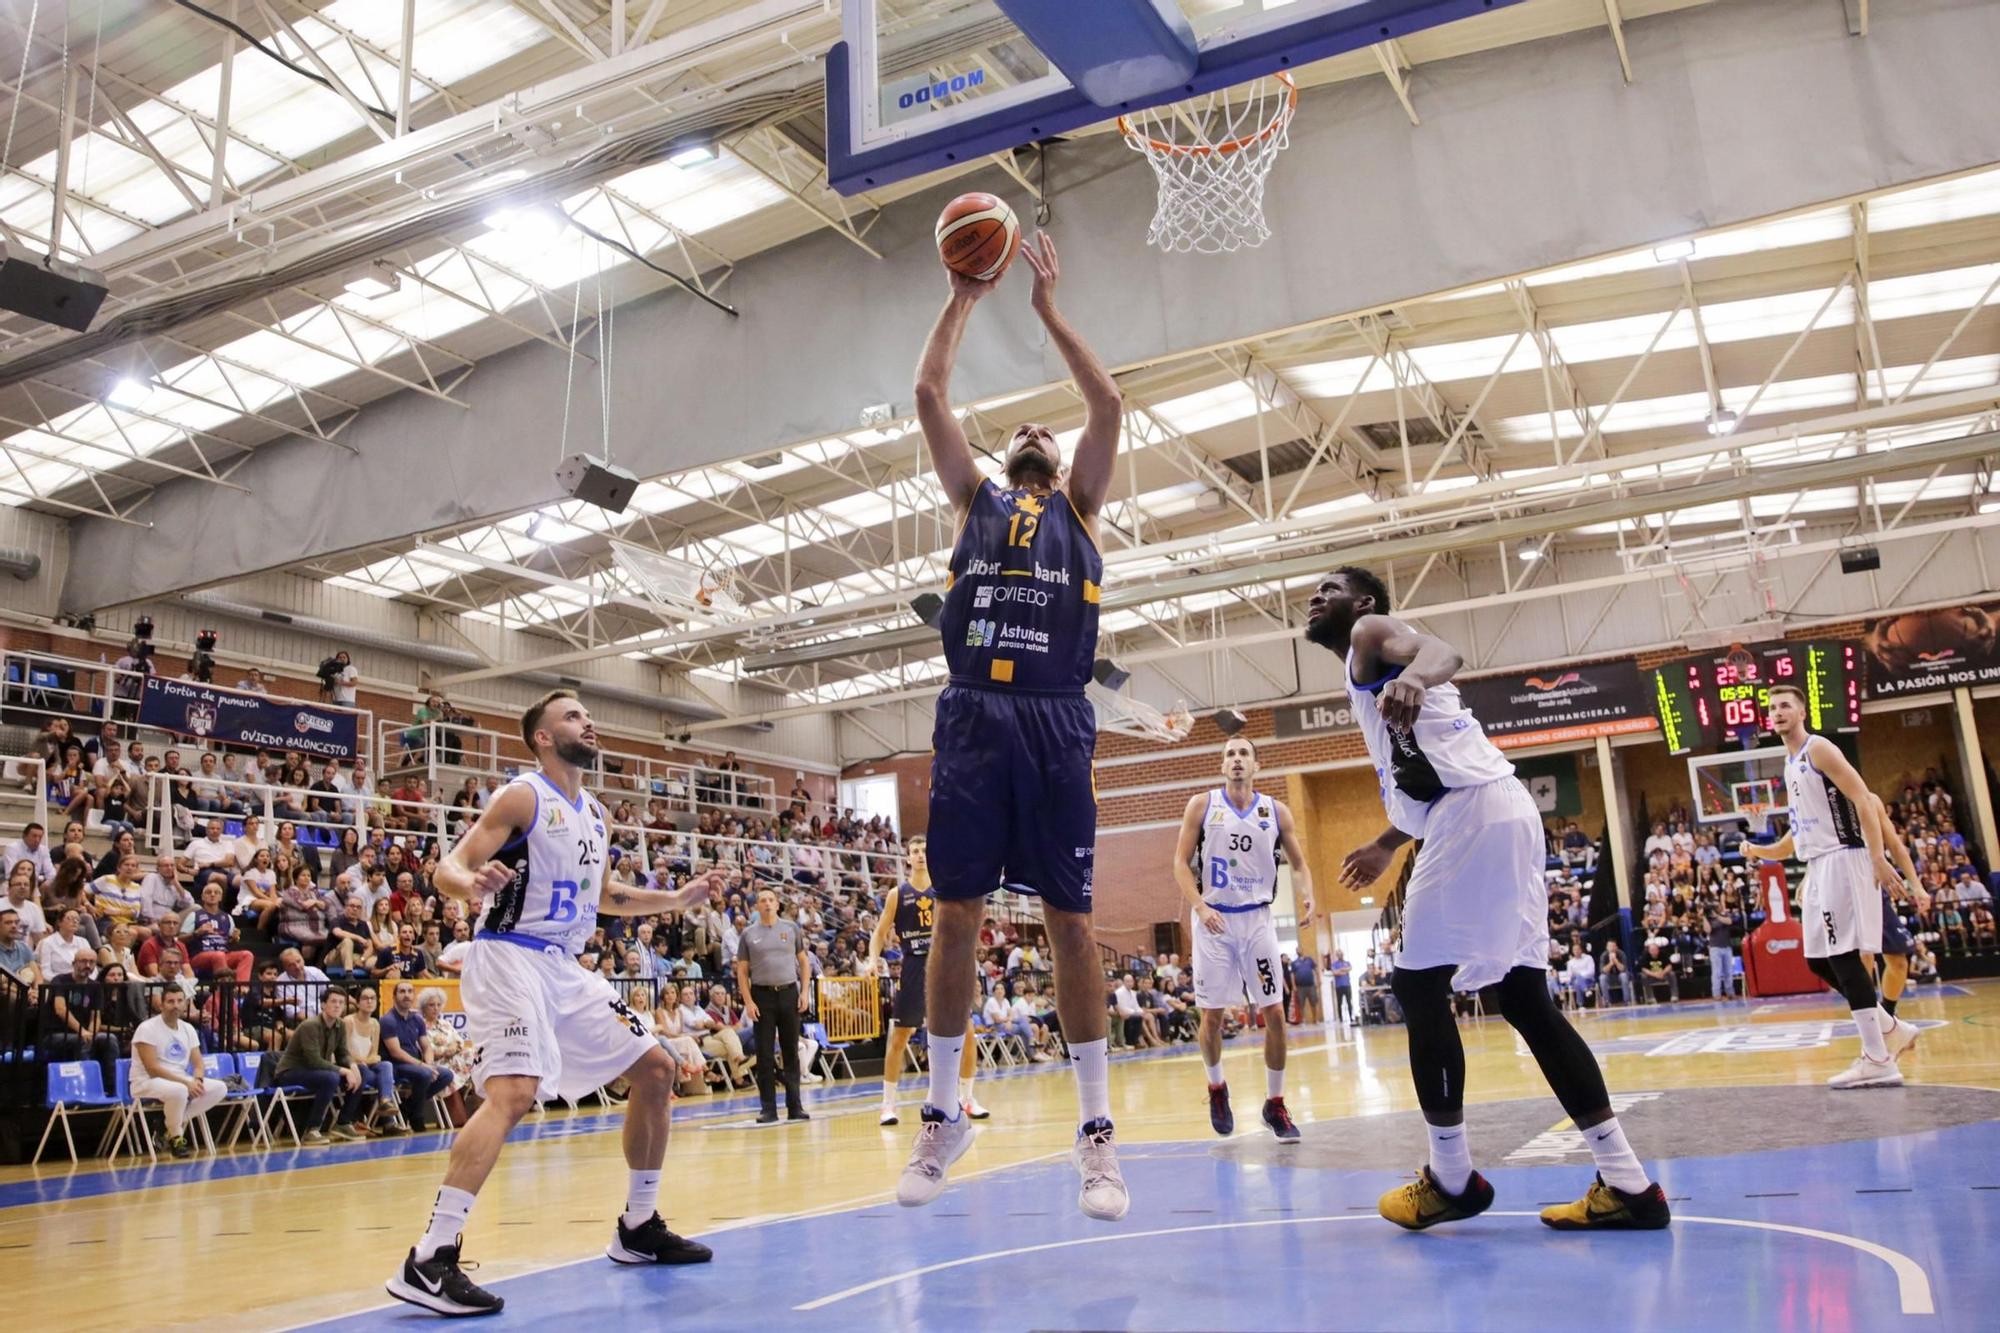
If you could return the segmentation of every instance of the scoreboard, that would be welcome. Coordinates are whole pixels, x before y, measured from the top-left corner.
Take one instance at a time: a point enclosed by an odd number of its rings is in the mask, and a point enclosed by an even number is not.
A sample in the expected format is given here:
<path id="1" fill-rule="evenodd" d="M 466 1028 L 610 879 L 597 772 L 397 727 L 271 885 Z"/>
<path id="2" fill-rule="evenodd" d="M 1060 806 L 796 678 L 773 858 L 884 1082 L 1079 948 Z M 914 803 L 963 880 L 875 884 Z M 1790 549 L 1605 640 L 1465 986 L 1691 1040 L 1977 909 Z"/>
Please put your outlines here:
<path id="1" fill-rule="evenodd" d="M 1862 687 L 1861 649 L 1858 643 L 1832 640 L 1784 642 L 1734 647 L 1724 653 L 1686 658 L 1660 666 L 1651 673 L 1650 685 L 1664 738 L 1672 754 L 1743 747 L 1769 731 L 1769 688 L 1779 684 L 1797 685 L 1807 696 L 1808 728 L 1819 733 L 1851 733 L 1859 730 Z"/>

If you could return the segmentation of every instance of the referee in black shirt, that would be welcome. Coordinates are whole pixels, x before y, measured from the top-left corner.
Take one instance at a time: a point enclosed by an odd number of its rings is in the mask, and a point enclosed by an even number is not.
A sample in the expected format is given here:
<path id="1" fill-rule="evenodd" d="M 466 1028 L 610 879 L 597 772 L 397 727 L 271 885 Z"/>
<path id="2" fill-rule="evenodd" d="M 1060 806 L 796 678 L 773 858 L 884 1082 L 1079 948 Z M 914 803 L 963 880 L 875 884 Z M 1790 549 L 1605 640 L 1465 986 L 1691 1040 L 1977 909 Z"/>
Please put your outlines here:
<path id="1" fill-rule="evenodd" d="M 758 917 L 743 930 L 736 964 L 737 982 L 754 1024 L 757 1080 L 761 1104 L 758 1124 L 777 1121 L 775 1089 L 776 1055 L 782 1051 L 788 1119 L 810 1119 L 801 1102 L 798 1060 L 801 1015 L 809 1008 L 810 968 L 802 929 L 795 921 L 779 918 L 777 892 L 766 887 L 756 898 Z"/>

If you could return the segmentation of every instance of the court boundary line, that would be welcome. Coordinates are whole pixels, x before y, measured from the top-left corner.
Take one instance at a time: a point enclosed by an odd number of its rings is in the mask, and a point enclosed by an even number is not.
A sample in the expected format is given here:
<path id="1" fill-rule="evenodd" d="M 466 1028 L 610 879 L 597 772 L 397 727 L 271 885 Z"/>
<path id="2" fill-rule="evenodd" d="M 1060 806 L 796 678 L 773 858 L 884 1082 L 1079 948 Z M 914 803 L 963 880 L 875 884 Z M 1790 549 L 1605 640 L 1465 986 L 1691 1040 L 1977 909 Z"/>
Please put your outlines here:
<path id="1" fill-rule="evenodd" d="M 712 1236 L 755 1227 L 808 1219 L 855 1210 L 882 1203 L 895 1197 L 894 1189 L 885 1189 L 865 1195 L 792 1213 L 773 1214 L 743 1219 L 689 1235 L 696 1237 Z M 317 1317 L 305 1322 L 278 1326 L 271 1333 L 292 1333 L 335 1321 L 354 1318 L 387 1310 L 404 1310 L 408 1303 L 394 1301 L 380 1303 L 355 1310 Z M 1064 1148 L 1022 1159 L 968 1172 L 954 1180 L 954 1184 L 1013 1169 L 1041 1164 L 1070 1156 L 1070 1149 Z M 495 1279 L 502 1282 L 541 1276 L 568 1268 L 597 1262 L 605 1258 L 601 1253 L 524 1269 Z"/>
<path id="2" fill-rule="evenodd" d="M 1342 1214 L 1303 1218 L 1251 1220 L 1195 1225 L 1068 1239 L 962 1257 L 882 1277 L 792 1307 L 794 1312 L 812 1312 L 868 1292 L 938 1272 L 990 1261 L 1072 1247 L 1216 1231 L 1345 1222 L 1373 1222 L 1379 1220 L 1364 1214 Z M 1936 1313 L 1929 1275 L 1917 1261 L 1898 1251 L 1847 1234 L 1778 1223 L 1677 1214 L 1674 1225 L 1689 1223 L 1738 1227 L 1797 1235 L 1839 1244 L 1885 1261 L 1896 1275 L 1903 1315 L 1932 1315 Z M 1538 1212 L 1494 1210 L 1486 1216 L 1540 1219 Z"/>

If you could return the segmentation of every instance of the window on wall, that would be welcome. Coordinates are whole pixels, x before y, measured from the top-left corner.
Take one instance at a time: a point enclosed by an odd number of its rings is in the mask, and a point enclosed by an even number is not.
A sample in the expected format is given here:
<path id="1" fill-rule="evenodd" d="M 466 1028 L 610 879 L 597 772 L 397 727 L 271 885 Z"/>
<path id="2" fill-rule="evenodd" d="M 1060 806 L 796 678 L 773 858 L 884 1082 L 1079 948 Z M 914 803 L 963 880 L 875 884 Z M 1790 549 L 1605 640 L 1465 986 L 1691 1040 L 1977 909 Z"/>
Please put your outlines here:
<path id="1" fill-rule="evenodd" d="M 897 775 L 891 773 L 841 780 L 840 785 L 840 804 L 843 809 L 853 809 L 859 817 L 865 819 L 879 815 L 895 828 L 900 837 L 898 780 Z"/>

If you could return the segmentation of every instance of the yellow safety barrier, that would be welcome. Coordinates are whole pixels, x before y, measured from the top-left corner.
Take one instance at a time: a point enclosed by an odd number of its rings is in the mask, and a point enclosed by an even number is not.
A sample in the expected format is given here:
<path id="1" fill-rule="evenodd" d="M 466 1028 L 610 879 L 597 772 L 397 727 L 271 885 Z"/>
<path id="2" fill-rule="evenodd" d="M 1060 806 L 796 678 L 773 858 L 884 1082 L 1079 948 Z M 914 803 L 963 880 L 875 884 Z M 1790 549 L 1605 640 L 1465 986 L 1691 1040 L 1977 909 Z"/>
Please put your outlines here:
<path id="1" fill-rule="evenodd" d="M 818 980 L 818 1010 L 829 1040 L 838 1043 L 869 1040 L 881 1034 L 879 987 L 875 977 L 822 977 Z"/>

